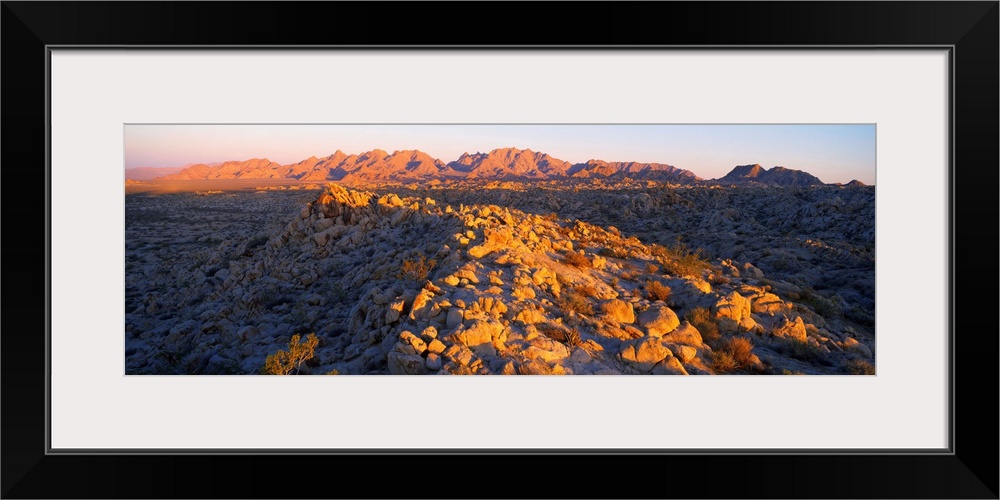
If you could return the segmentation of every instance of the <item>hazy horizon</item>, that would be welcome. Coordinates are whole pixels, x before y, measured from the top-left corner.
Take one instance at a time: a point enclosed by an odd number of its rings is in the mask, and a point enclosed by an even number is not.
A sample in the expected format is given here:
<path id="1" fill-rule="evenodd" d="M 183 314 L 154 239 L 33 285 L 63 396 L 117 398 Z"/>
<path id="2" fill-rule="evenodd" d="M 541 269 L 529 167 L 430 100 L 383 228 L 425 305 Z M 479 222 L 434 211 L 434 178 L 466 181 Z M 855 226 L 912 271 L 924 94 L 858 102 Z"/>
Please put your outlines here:
<path id="1" fill-rule="evenodd" d="M 146 125 L 128 124 L 124 129 L 125 169 L 144 167 L 173 168 L 194 164 L 263 158 L 285 165 L 298 162 L 311 156 L 324 157 L 340 150 L 348 154 L 358 154 L 377 149 L 392 152 L 398 150 L 420 150 L 446 163 L 455 160 L 463 153 L 487 152 L 499 148 L 512 147 L 542 152 L 571 163 L 582 163 L 592 159 L 609 161 L 663 163 L 688 170 L 705 179 L 722 177 L 738 165 L 758 164 L 768 169 L 778 166 L 809 172 L 826 183 L 847 182 L 856 179 L 866 184 L 875 184 L 875 125 L 577 125 L 250 125 Z"/>

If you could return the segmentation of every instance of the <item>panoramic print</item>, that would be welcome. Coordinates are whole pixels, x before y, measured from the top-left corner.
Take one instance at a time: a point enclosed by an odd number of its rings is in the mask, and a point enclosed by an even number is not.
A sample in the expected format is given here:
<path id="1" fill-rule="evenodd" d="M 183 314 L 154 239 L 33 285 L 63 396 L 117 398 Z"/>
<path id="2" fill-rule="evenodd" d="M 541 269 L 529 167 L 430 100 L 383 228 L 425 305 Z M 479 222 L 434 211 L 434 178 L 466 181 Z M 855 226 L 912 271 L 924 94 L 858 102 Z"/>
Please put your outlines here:
<path id="1" fill-rule="evenodd" d="M 124 353 L 126 375 L 874 375 L 876 370 L 875 291 L 875 125 L 125 125 L 125 292 Z"/>

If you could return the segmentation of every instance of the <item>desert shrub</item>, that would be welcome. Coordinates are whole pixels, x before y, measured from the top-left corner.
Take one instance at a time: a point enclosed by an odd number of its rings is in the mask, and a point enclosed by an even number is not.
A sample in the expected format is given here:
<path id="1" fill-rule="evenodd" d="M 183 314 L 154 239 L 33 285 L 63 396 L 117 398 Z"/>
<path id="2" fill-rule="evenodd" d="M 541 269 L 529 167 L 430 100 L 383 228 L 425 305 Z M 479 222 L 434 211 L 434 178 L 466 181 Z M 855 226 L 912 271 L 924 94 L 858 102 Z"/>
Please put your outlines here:
<path id="1" fill-rule="evenodd" d="M 557 273 L 556 275 L 556 279 L 559 284 L 565 287 L 571 285 L 572 281 L 569 277 L 562 273 Z"/>
<path id="2" fill-rule="evenodd" d="M 699 276 L 706 269 L 710 268 L 709 262 L 704 258 L 702 249 L 698 248 L 693 249 L 686 246 L 684 243 L 679 242 L 670 247 L 665 247 L 657 245 L 658 249 L 654 253 L 665 271 L 676 276 L 688 276 L 686 275 Z"/>
<path id="3" fill-rule="evenodd" d="M 542 334 L 546 336 L 555 340 L 562 341 L 564 337 L 564 329 L 558 326 L 548 323 L 539 323 L 534 326 Z"/>
<path id="4" fill-rule="evenodd" d="M 713 285 L 718 285 L 729 284 L 731 281 L 729 277 L 725 276 L 720 273 L 717 273 L 712 275 L 710 282 Z"/>
<path id="5" fill-rule="evenodd" d="M 263 235 L 254 238 L 249 241 L 246 246 L 247 249 L 252 249 L 263 245 L 268 242 L 268 237 Z"/>
<path id="6" fill-rule="evenodd" d="M 737 368 L 737 364 L 731 354 L 723 351 L 716 351 L 712 353 L 712 369 L 718 374 L 733 373 Z"/>
<path id="7" fill-rule="evenodd" d="M 802 342 L 791 338 L 780 340 L 777 344 L 778 350 L 784 355 L 812 364 L 821 364 L 829 366 L 833 364 L 830 360 L 828 353 L 818 346 L 807 342 Z"/>
<path id="8" fill-rule="evenodd" d="M 261 371 L 262 374 L 271 375 L 286 375 L 295 370 L 298 374 L 298 370 L 302 363 L 312 358 L 316 347 L 319 341 L 314 333 L 310 333 L 305 340 L 300 341 L 302 337 L 298 334 L 294 335 L 290 339 L 287 351 L 283 350 L 277 352 L 267 357 Z"/>
<path id="9" fill-rule="evenodd" d="M 574 329 L 569 329 L 551 324 L 547 323 L 541 323 L 536 325 L 539 332 L 552 339 L 566 344 L 571 347 L 578 346 L 581 342 L 581 338 L 579 332 Z"/>
<path id="10" fill-rule="evenodd" d="M 341 372 L 337 369 L 333 369 L 329 371 L 324 375 L 341 375 Z"/>
<path id="11" fill-rule="evenodd" d="M 594 286 L 590 284 L 586 284 L 574 288 L 573 290 L 584 297 L 591 298 L 597 296 L 597 290 Z"/>
<path id="12" fill-rule="evenodd" d="M 756 356 L 752 353 L 753 345 L 748 339 L 741 337 L 735 337 L 721 341 L 716 349 L 712 352 L 712 366 L 716 373 L 729 373 L 738 371 L 747 372 L 757 371 Z"/>
<path id="13" fill-rule="evenodd" d="M 645 291 L 648 299 L 654 301 L 668 301 L 672 291 L 670 287 L 661 283 L 661 282 L 653 280 L 648 280 L 645 284 Z"/>
<path id="14" fill-rule="evenodd" d="M 753 360 L 753 345 L 750 340 L 742 337 L 736 337 L 729 339 L 723 344 L 723 350 L 729 351 L 740 366 L 748 366 L 752 364 Z"/>
<path id="15" fill-rule="evenodd" d="M 564 256 L 565 262 L 569 265 L 580 268 L 586 268 L 591 267 L 591 261 L 587 258 L 583 252 L 576 252 L 572 250 L 567 250 Z"/>
<path id="16" fill-rule="evenodd" d="M 566 312 L 571 311 L 579 314 L 588 315 L 593 315 L 594 311 L 591 303 L 587 298 L 574 290 L 569 290 L 561 294 L 558 300 L 558 304 L 561 309 Z"/>
<path id="17" fill-rule="evenodd" d="M 619 278 L 617 277 L 612 277 L 610 281 L 610 284 L 612 288 L 618 288 L 619 286 Z"/>
<path id="18" fill-rule="evenodd" d="M 574 329 L 569 329 L 564 333 L 565 338 L 564 342 L 571 347 L 579 346 L 582 340 L 578 331 Z"/>
<path id="19" fill-rule="evenodd" d="M 861 324 L 871 327 L 875 327 L 875 320 L 874 316 L 871 312 L 867 311 L 862 308 L 855 305 L 844 313 L 845 317 Z"/>
<path id="20" fill-rule="evenodd" d="M 630 281 L 634 281 L 641 273 L 639 269 L 636 265 L 629 262 L 622 262 L 622 271 L 618 274 L 622 278 Z"/>
<path id="21" fill-rule="evenodd" d="M 399 278 L 418 282 L 426 280 L 430 272 L 436 264 L 436 260 L 427 260 L 426 256 L 422 256 L 418 259 L 405 259 L 402 263 L 399 274 L 396 276 Z"/>
<path id="22" fill-rule="evenodd" d="M 771 260 L 771 268 L 776 271 L 797 271 L 799 267 L 793 259 L 788 257 L 788 256 L 783 254 Z"/>
<path id="23" fill-rule="evenodd" d="M 623 246 L 611 246 L 603 248 L 598 252 L 600 256 L 607 257 L 613 257 L 621 259 L 630 258 L 630 251 L 627 247 Z"/>
<path id="24" fill-rule="evenodd" d="M 843 317 L 843 312 L 840 306 L 834 301 L 818 294 L 810 287 L 805 287 L 801 296 L 802 302 L 808 306 L 816 313 L 828 319 L 839 318 Z"/>
<path id="25" fill-rule="evenodd" d="M 654 263 L 651 263 L 651 262 L 646 264 L 645 268 L 647 273 L 651 274 L 655 274 L 659 272 L 660 268 L 660 266 Z"/>
<path id="26" fill-rule="evenodd" d="M 871 363 L 859 359 L 855 359 L 847 362 L 844 367 L 847 372 L 852 375 L 876 375 L 875 368 Z"/>
<path id="27" fill-rule="evenodd" d="M 721 337 L 717 324 L 714 320 L 709 310 L 703 307 L 699 307 L 692 310 L 685 315 L 685 319 L 701 333 L 703 339 L 707 342 L 714 342 Z"/>

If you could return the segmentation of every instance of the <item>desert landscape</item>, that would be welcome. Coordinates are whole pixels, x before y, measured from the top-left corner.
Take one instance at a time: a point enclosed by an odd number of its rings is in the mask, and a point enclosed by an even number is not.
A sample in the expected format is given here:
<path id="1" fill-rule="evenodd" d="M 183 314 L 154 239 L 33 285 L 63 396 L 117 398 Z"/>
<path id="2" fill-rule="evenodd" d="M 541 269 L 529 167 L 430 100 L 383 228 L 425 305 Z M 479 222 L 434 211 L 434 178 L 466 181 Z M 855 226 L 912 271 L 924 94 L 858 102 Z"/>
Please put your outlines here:
<path id="1" fill-rule="evenodd" d="M 687 170 L 664 164 L 593 160 L 573 165 L 544 153 L 507 147 L 460 157 L 447 163 L 419 151 L 343 153 L 283 165 L 263 159 L 190 166 L 147 180 L 126 179 L 125 350 L 126 374 L 677 374 L 875 374 L 875 188 L 861 183 L 825 184 L 806 171 L 746 164 L 717 179 L 703 179 Z"/>

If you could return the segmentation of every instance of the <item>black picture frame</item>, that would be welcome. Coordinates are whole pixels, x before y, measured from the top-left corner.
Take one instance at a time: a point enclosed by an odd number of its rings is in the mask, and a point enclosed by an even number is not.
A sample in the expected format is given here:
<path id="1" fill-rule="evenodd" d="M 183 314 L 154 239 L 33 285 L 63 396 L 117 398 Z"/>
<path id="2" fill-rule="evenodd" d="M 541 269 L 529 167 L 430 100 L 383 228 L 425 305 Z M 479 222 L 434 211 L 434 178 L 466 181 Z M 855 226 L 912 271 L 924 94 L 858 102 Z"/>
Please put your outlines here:
<path id="1" fill-rule="evenodd" d="M 9 276 L 2 323 L 2 497 L 7 498 L 366 497 L 491 497 L 890 498 L 998 498 L 997 310 L 998 200 L 998 94 L 999 2 L 667 2 L 557 3 L 543 10 L 537 3 L 499 3 L 143 2 L 2 2 L 2 7 L 2 164 L 5 176 L 3 258 L 12 268 L 45 270 L 43 277 L 28 281 Z M 158 46 L 270 47 L 411 46 L 416 42 L 424 46 L 496 47 L 582 46 L 602 49 L 725 46 L 811 48 L 826 46 L 866 48 L 949 46 L 952 64 L 952 298 L 952 443 L 948 453 L 920 454 L 695 454 L 691 455 L 471 454 L 329 456 L 313 454 L 49 454 L 46 436 L 48 218 L 72 216 L 51 213 L 47 198 L 47 64 L 49 47 Z M 527 18 L 542 29 L 512 36 L 511 25 Z M 541 473 L 542 490 L 526 488 L 519 478 Z M 308 425 L 306 418 L 290 414 L 288 425 Z M 386 479 L 373 485 L 359 479 L 373 473 Z M 430 473 L 442 475 L 439 483 L 417 478 Z M 456 16 L 469 22 L 453 25 Z"/>

